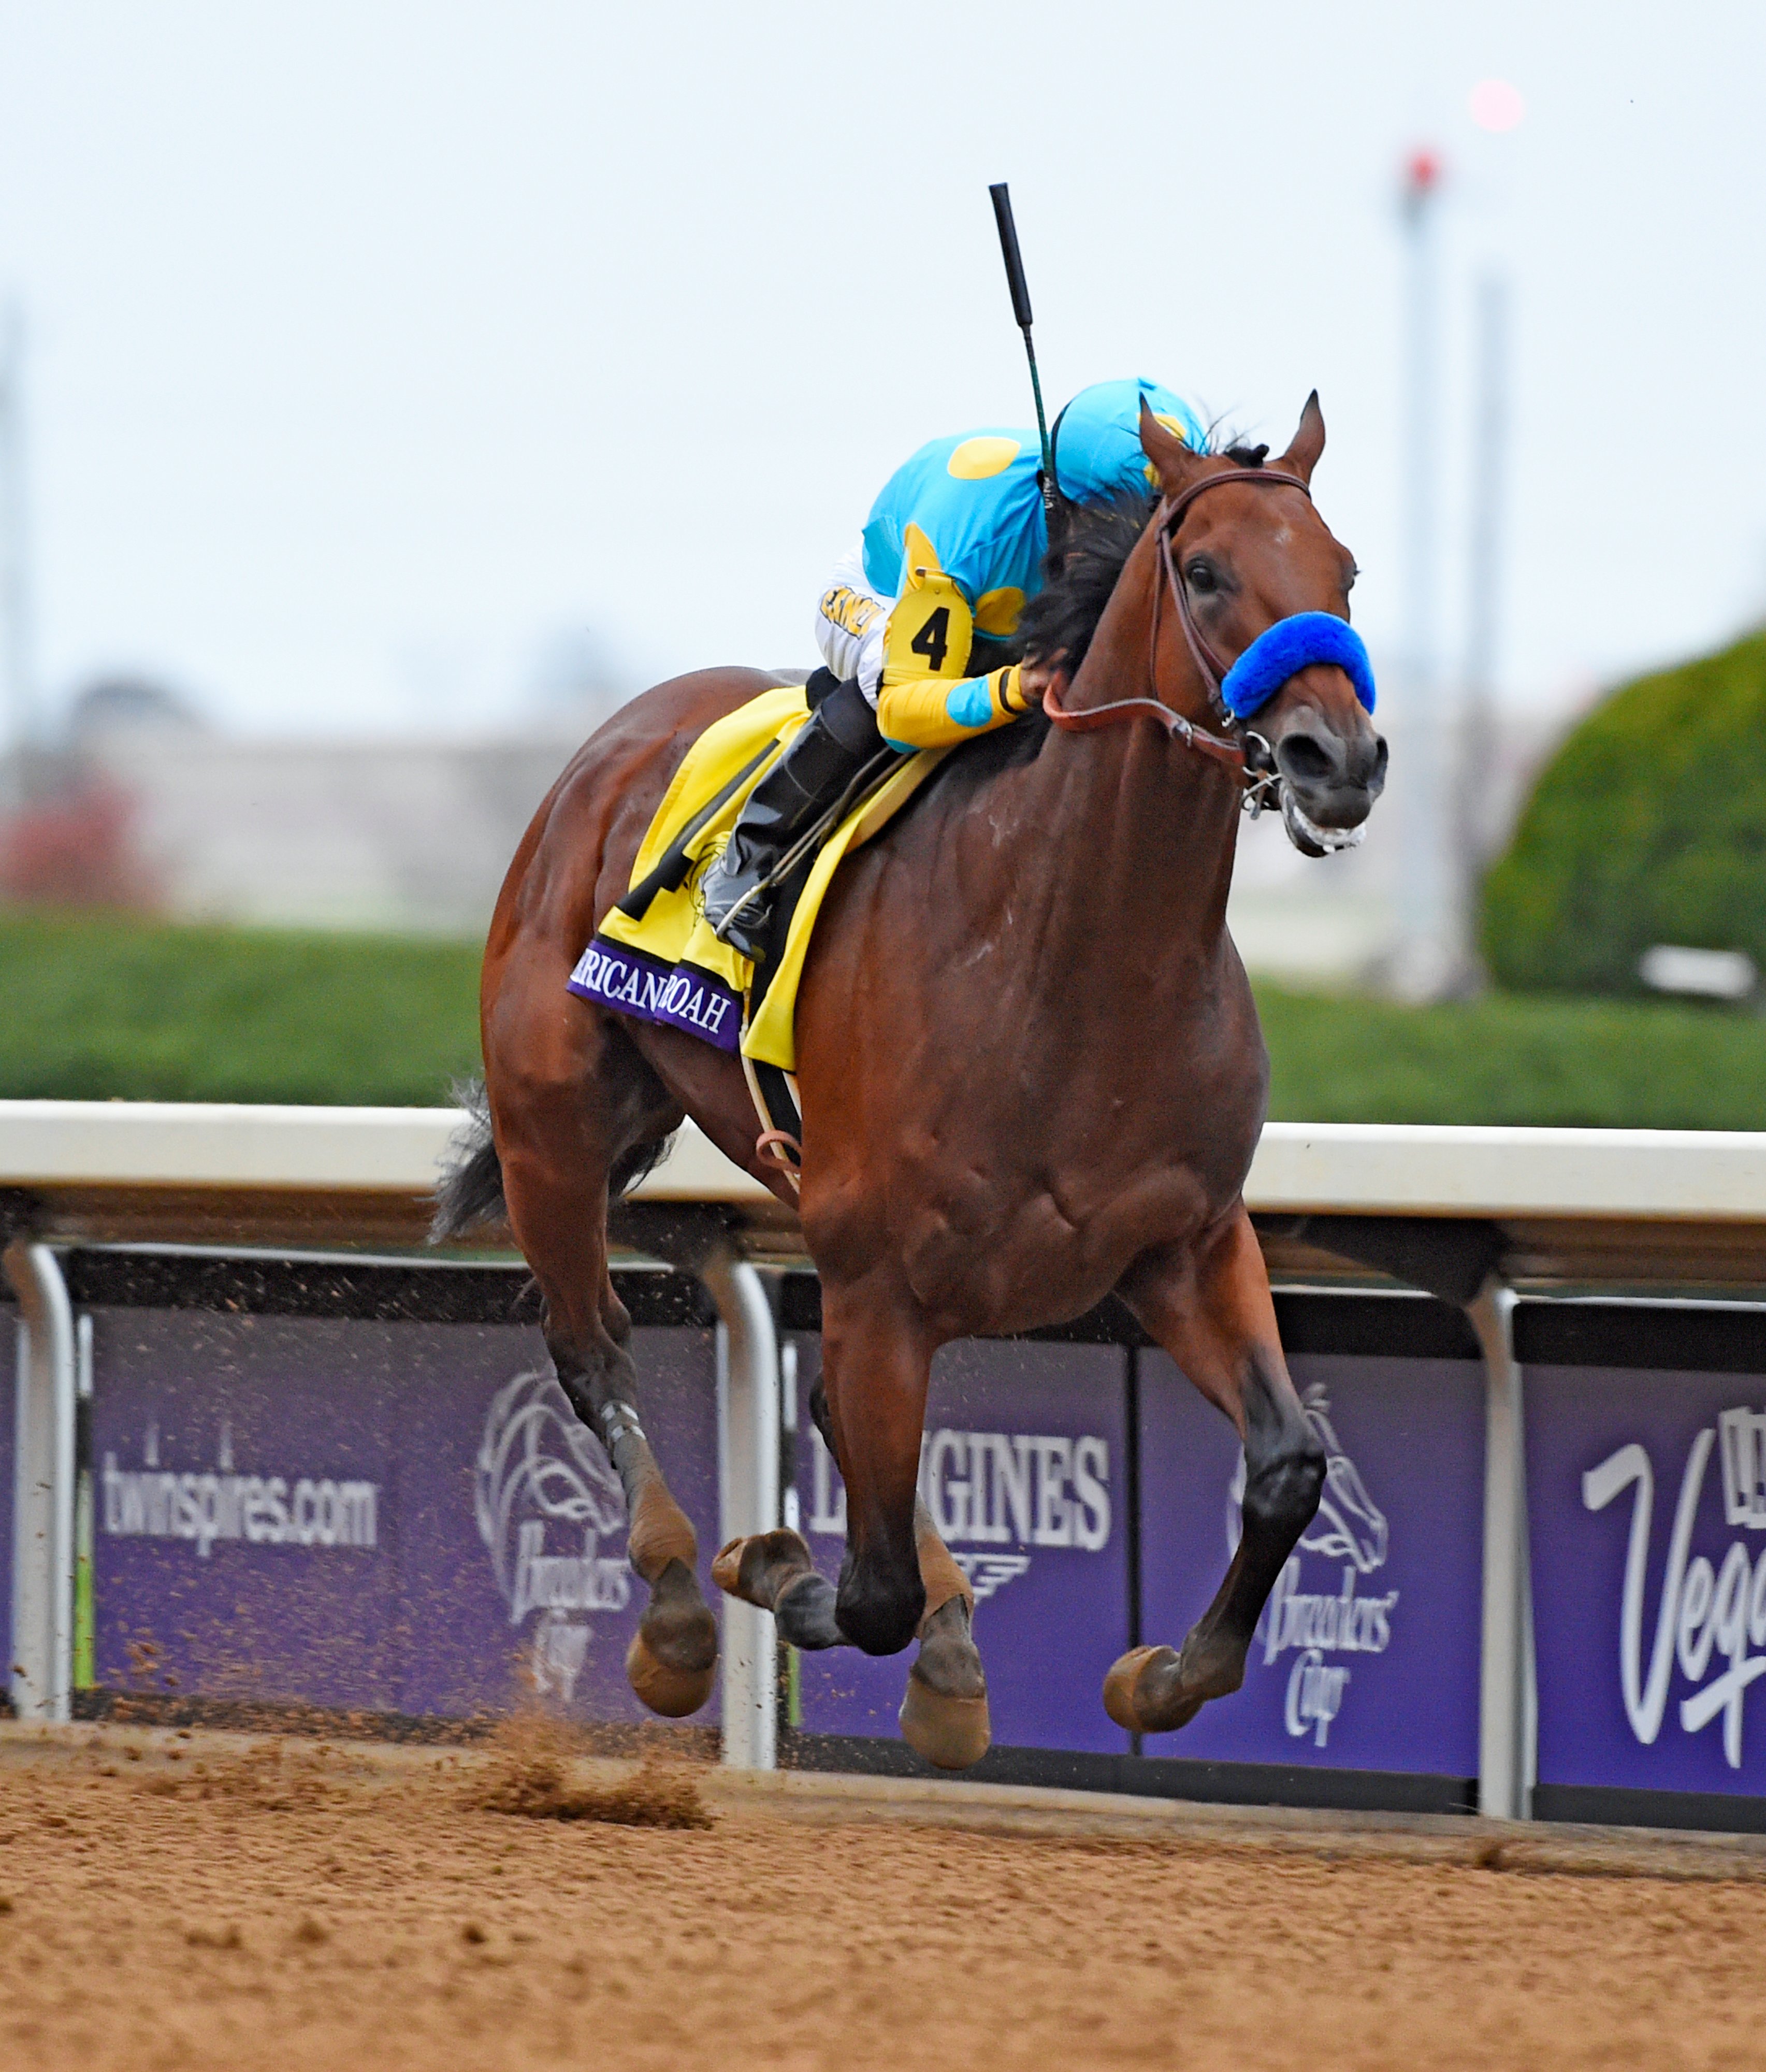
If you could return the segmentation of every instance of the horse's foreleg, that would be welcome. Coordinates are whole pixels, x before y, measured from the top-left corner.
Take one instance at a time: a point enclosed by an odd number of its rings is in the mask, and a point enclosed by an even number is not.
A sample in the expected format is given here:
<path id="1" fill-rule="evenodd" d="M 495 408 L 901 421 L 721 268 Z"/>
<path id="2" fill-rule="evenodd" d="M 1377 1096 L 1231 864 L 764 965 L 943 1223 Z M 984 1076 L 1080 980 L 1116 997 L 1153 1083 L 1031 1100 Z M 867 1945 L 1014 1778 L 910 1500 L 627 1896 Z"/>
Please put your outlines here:
<path id="1" fill-rule="evenodd" d="M 937 1532 L 922 1498 L 915 1506 L 916 1553 L 926 1605 L 917 1628 L 921 1646 L 910 1671 L 899 1718 L 904 1737 L 926 1759 L 941 1769 L 964 1770 L 980 1760 L 991 1743 L 991 1724 L 984 1671 L 971 1632 L 975 1600 L 971 1587 Z"/>
<path id="2" fill-rule="evenodd" d="M 1106 1677 L 1103 1703 L 1113 1720 L 1131 1732 L 1158 1733 L 1182 1727 L 1207 1700 L 1239 1688 L 1255 1624 L 1282 1567 L 1316 1511 L 1325 1472 L 1325 1457 L 1292 1385 L 1280 1346 L 1265 1266 L 1248 1215 L 1242 1209 L 1214 1245 L 1194 1261 L 1162 1253 L 1138 1261 L 1118 1291 L 1147 1330 L 1196 1386 L 1234 1421 L 1243 1442 L 1246 1462 L 1241 1540 L 1218 1593 L 1178 1651 L 1167 1646 L 1137 1647 L 1120 1658 Z"/>
<path id="3" fill-rule="evenodd" d="M 837 1622 L 836 1588 L 815 1568 L 813 1554 L 802 1536 L 788 1527 L 731 1540 L 720 1551 L 713 1564 L 713 1579 L 727 1593 L 774 1614 L 781 1638 L 801 1651 L 815 1651 L 852 1644 Z M 818 1378 L 808 1400 L 811 1417 L 831 1454 L 838 1461 L 823 1380 Z"/>
<path id="4" fill-rule="evenodd" d="M 984 1673 L 972 1636 L 973 1591 L 938 1533 L 916 1487 L 930 1350 L 915 1319 L 866 1297 L 823 1289 L 823 1375 L 810 1395 L 810 1412 L 846 1483 L 849 1537 L 838 1589 L 815 1570 L 808 1544 L 795 1531 L 780 1530 L 731 1542 L 713 1563 L 713 1578 L 729 1592 L 774 1613 L 782 1638 L 807 1651 L 849 1644 L 879 1655 L 920 1641 L 899 1716 L 905 1739 L 928 1761 L 944 1769 L 967 1769 L 986 1752 L 991 1737 Z"/>
<path id="5" fill-rule="evenodd" d="M 713 1563 L 713 1579 L 725 1592 L 774 1614 L 780 1638 L 801 1651 L 816 1651 L 848 1644 L 835 1617 L 835 1587 L 815 1569 L 811 1549 L 799 1534 L 788 1527 L 733 1540 L 722 1548 Z"/>
<path id="6" fill-rule="evenodd" d="M 841 1632 L 869 1654 L 894 1653 L 917 1637 L 920 1643 L 899 1716 L 904 1737 L 927 1761 L 947 1770 L 967 1768 L 984 1754 L 992 1738 L 984 1673 L 971 1634 L 973 1592 L 935 1531 L 917 1486 L 933 1342 L 911 1303 L 865 1283 L 852 1289 L 824 1285 L 823 1400 L 812 1406 L 846 1484 L 848 1503 L 848 1544 L 835 1608 Z"/>

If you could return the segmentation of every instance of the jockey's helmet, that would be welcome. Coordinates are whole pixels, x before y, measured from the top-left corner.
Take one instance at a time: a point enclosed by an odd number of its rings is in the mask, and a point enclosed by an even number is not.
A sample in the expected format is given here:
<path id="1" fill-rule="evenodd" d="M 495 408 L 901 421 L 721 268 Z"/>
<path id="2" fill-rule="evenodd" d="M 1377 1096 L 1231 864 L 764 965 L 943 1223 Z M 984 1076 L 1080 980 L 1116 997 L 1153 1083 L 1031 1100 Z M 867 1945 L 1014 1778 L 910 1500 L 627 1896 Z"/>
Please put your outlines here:
<path id="1" fill-rule="evenodd" d="M 1154 472 L 1142 449 L 1139 431 L 1140 400 L 1144 395 L 1152 413 L 1174 434 L 1197 451 L 1206 447 L 1206 431 L 1191 405 L 1168 388 L 1144 376 L 1100 382 L 1079 391 L 1058 414 L 1050 439 L 1057 489 L 1064 498 L 1078 503 L 1096 502 L 1129 490 L 1143 493 L 1157 486 Z"/>

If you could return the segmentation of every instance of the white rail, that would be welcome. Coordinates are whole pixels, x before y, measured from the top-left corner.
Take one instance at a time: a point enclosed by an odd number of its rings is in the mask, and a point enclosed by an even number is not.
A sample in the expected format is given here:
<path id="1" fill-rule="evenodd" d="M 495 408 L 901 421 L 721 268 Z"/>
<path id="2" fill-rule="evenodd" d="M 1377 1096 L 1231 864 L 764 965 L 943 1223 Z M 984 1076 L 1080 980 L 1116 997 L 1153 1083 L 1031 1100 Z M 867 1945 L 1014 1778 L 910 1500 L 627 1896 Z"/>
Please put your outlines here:
<path id="1" fill-rule="evenodd" d="M 1766 1222 L 1766 1133 L 1272 1123 L 1265 1128 L 1245 1190 L 1255 1211 Z M 430 1186 L 462 1115 L 455 1109 L 345 1108 L 187 1104 L 0 1101 L 0 1186 L 40 1189 L 100 1187 L 419 1194 Z M 636 1191 L 645 1199 L 731 1202 L 770 1201 L 768 1192 L 688 1124 L 667 1160 Z"/>
<path id="2" fill-rule="evenodd" d="M 1253 1211 L 1471 1217 L 1766 1222 L 1766 1133 L 1507 1127 L 1271 1124 L 1266 1126 L 1244 1193 Z"/>

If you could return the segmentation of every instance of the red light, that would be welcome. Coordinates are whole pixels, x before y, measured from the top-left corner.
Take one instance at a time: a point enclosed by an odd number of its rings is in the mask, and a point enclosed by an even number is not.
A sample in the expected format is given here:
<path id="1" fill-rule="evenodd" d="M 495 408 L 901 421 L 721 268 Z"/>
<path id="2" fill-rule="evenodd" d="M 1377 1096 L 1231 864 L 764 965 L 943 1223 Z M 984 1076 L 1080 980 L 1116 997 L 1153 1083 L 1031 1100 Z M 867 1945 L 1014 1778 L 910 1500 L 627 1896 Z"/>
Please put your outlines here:
<path id="1" fill-rule="evenodd" d="M 1443 171 L 1441 159 L 1433 150 L 1424 148 L 1414 151 L 1406 161 L 1405 179 L 1407 190 L 1415 197 L 1419 198 L 1431 192 L 1440 182 Z"/>

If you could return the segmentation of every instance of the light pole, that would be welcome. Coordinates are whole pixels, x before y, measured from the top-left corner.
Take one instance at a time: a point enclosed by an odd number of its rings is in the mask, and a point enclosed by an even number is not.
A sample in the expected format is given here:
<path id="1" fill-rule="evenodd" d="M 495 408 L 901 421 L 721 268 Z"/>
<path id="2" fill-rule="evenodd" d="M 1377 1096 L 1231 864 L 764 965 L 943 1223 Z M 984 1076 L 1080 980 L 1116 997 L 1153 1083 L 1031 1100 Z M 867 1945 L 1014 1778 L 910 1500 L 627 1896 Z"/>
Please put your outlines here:
<path id="1" fill-rule="evenodd" d="M 1435 224 L 1444 174 L 1439 159 L 1431 150 L 1417 150 L 1407 158 L 1402 175 L 1400 216 L 1406 249 L 1401 576 L 1403 594 L 1402 689 L 1393 781 L 1402 802 L 1398 940 L 1390 976 L 1393 989 L 1405 997 L 1427 1000 L 1453 989 L 1464 965 L 1450 859 L 1450 803 L 1439 676 L 1437 632 L 1439 353 Z"/>
<path id="2" fill-rule="evenodd" d="M 1463 705 L 1457 748 L 1456 832 L 1459 884 L 1469 930 L 1470 909 L 1491 845 L 1490 787 L 1497 742 L 1493 691 L 1497 626 L 1501 602 L 1501 525 L 1508 427 L 1509 296 L 1506 279 L 1493 271 L 1480 279 L 1476 301 L 1476 399 L 1474 408 L 1468 564 L 1468 610 Z"/>

